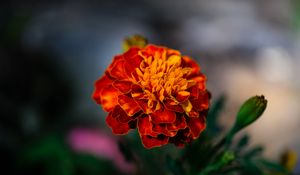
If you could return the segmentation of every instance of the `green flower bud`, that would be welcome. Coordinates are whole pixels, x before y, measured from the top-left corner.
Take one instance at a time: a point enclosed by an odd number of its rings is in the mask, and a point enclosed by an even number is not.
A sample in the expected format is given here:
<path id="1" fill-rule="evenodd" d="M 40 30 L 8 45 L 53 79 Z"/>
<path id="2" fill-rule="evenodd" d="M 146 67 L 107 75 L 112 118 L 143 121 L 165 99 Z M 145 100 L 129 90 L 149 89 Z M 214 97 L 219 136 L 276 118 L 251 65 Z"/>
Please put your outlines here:
<path id="1" fill-rule="evenodd" d="M 267 105 L 267 101 L 263 95 L 259 96 L 255 96 L 248 99 L 240 108 L 239 112 L 238 112 L 235 124 L 230 133 L 231 137 L 232 136 L 237 132 L 249 125 L 255 121 L 262 115 L 265 110 Z"/>
<path id="2" fill-rule="evenodd" d="M 124 39 L 122 46 L 124 52 L 125 52 L 131 48 L 132 47 L 139 47 L 141 48 L 146 46 L 147 44 L 148 43 L 146 38 L 140 35 L 134 35 L 129 37 L 128 37 Z"/>

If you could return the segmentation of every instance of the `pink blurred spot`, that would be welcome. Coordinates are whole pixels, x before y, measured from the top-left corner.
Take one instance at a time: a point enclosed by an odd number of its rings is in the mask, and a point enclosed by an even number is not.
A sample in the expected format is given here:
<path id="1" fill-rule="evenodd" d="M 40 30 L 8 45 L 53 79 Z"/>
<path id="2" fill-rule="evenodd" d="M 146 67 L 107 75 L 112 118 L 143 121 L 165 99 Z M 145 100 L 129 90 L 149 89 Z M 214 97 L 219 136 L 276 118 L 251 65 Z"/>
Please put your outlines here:
<path id="1" fill-rule="evenodd" d="M 134 164 L 127 162 L 124 158 L 118 147 L 117 142 L 116 140 L 105 134 L 99 130 L 86 128 L 74 128 L 76 129 L 72 129 L 68 136 L 68 140 L 73 150 L 77 151 L 78 152 L 82 152 L 92 154 L 96 156 L 112 160 L 116 167 L 117 167 L 122 171 L 127 173 L 131 173 L 135 172 L 136 168 Z"/>

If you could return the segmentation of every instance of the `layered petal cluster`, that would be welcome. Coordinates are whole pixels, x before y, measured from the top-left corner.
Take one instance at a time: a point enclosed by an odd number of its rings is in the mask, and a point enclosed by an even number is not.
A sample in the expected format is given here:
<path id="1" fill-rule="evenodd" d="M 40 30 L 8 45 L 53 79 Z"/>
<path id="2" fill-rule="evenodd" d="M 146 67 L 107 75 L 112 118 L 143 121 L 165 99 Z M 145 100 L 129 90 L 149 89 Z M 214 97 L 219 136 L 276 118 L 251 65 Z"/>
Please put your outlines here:
<path id="1" fill-rule="evenodd" d="M 105 72 L 105 75 L 96 81 L 93 96 L 94 100 L 103 107 L 105 111 L 109 112 L 106 121 L 115 134 L 127 134 L 129 130 L 137 128 L 143 144 L 146 148 L 150 148 L 172 143 L 178 146 L 182 146 L 199 137 L 200 133 L 206 128 L 206 117 L 209 106 L 209 93 L 205 87 L 206 77 L 200 71 L 198 64 L 190 58 L 182 55 L 179 51 L 160 46 L 152 45 L 148 45 L 144 48 L 132 47 L 123 54 L 115 56 L 112 62 Z"/>

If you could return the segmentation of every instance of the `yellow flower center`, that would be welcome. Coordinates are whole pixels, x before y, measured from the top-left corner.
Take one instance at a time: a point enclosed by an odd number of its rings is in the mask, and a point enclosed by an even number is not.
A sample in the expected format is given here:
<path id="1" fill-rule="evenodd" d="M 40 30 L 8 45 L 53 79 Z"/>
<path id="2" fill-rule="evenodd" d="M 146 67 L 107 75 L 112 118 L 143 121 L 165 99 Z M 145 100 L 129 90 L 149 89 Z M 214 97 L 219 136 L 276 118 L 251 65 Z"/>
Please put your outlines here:
<path id="1" fill-rule="evenodd" d="M 160 109 L 160 105 L 159 101 L 162 102 L 167 98 L 173 99 L 176 103 L 175 95 L 179 92 L 184 95 L 190 92 L 184 91 L 196 83 L 194 80 L 189 80 L 185 78 L 192 72 L 192 68 L 188 67 L 181 67 L 181 63 L 182 59 L 180 56 L 176 55 L 167 56 L 166 51 L 161 53 L 156 52 L 153 56 L 146 57 L 140 53 L 138 54 L 143 57 L 143 61 L 141 63 L 139 68 L 136 68 L 136 72 L 138 76 L 136 83 L 140 85 L 143 89 L 144 93 L 148 100 L 148 107 L 151 108 L 155 107 L 155 111 L 156 110 Z"/>

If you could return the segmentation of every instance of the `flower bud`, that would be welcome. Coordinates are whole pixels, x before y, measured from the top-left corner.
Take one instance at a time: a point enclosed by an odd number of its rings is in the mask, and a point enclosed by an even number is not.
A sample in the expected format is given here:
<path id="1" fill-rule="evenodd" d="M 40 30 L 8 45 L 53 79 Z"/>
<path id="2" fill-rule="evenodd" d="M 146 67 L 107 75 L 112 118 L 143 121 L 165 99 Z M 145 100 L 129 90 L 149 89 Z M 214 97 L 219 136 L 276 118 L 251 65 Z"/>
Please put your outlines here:
<path id="1" fill-rule="evenodd" d="M 267 101 L 263 95 L 259 96 L 254 96 L 248 99 L 240 108 L 239 112 L 238 112 L 236 121 L 231 134 L 235 134 L 235 133 L 249 125 L 259 118 L 265 110 L 267 105 Z"/>
<path id="2" fill-rule="evenodd" d="M 148 43 L 146 38 L 141 35 L 134 35 L 126 38 L 125 38 L 122 44 L 123 51 L 125 52 L 130 49 L 129 48 L 133 47 L 137 47 L 142 48 L 146 46 L 147 44 Z"/>

